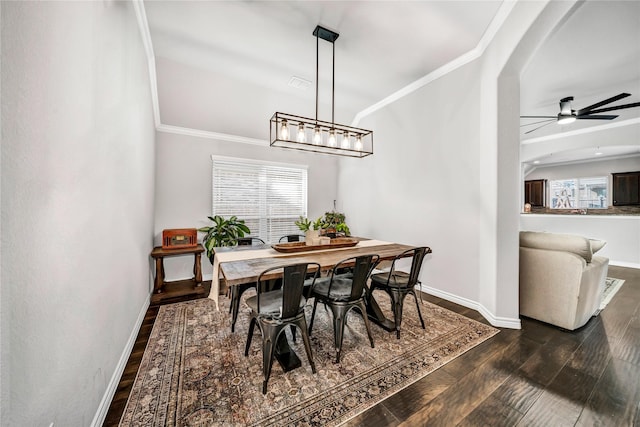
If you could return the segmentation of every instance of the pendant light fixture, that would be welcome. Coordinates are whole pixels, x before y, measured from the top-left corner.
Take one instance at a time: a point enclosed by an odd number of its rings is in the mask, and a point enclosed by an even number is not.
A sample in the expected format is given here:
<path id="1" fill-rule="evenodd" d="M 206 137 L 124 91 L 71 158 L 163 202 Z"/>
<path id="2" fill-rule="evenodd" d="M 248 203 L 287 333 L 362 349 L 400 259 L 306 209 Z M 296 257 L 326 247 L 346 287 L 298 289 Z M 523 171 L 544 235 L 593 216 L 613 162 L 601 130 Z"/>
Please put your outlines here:
<path id="1" fill-rule="evenodd" d="M 316 112 L 315 119 L 308 118 L 290 114 L 277 112 L 273 115 L 270 121 L 270 146 L 277 147 L 360 158 L 373 154 L 373 131 L 335 123 L 334 117 L 335 105 L 334 101 L 335 85 L 335 42 L 339 34 L 318 25 L 312 33 L 316 38 Z M 319 38 L 332 43 L 332 91 L 331 98 L 332 114 L 330 122 L 318 119 L 318 81 L 319 59 Z"/>

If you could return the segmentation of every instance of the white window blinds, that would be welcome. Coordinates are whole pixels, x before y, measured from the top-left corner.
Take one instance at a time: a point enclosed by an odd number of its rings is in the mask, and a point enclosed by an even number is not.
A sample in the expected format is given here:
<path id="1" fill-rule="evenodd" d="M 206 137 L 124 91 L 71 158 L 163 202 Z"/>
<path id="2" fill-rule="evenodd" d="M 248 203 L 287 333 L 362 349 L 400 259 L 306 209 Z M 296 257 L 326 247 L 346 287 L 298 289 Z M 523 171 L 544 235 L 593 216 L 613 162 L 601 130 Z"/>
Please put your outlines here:
<path id="1" fill-rule="evenodd" d="M 241 159 L 213 156 L 212 181 L 212 213 L 227 218 L 233 215 L 244 220 L 251 231 L 251 236 L 259 237 L 268 242 L 277 243 L 280 237 L 289 234 L 296 234 L 300 231 L 294 223 L 301 215 L 307 217 L 307 166 L 280 164 Z"/>

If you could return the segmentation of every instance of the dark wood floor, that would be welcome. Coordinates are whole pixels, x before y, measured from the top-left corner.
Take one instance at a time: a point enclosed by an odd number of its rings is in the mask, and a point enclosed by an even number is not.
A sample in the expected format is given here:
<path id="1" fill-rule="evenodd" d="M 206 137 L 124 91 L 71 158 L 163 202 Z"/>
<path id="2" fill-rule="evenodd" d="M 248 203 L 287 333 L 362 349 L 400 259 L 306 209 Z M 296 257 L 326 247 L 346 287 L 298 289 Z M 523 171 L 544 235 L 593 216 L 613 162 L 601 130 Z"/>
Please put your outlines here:
<path id="1" fill-rule="evenodd" d="M 577 331 L 570 332 L 523 317 L 521 330 L 502 329 L 499 334 L 350 421 L 349 426 L 585 426 L 640 426 L 640 270 L 610 266 L 609 275 L 626 281 L 607 308 Z M 117 425 L 125 405 L 159 307 L 151 306 L 147 313 L 134 348 L 105 420 L 104 426 Z M 479 321 L 487 323 L 477 312 L 432 296 L 424 296 L 427 300 Z"/>

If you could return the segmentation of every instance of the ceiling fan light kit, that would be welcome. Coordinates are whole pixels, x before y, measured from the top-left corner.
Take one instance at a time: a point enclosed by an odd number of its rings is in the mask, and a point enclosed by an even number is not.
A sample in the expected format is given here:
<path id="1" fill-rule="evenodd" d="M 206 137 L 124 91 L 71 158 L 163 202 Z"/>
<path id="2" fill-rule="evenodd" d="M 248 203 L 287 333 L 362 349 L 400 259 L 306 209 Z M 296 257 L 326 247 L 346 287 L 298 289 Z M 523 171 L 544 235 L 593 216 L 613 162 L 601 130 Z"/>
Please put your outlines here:
<path id="1" fill-rule="evenodd" d="M 316 115 L 314 119 L 286 113 L 276 112 L 270 120 L 270 146 L 283 148 L 361 158 L 373 154 L 373 131 L 335 123 L 334 116 L 335 106 L 334 102 L 335 82 L 335 41 L 340 34 L 317 25 L 313 33 L 316 38 Z M 331 98 L 332 110 L 331 122 L 318 119 L 318 98 L 319 38 L 331 43 L 333 48 L 332 69 L 332 94 Z"/>
<path id="2" fill-rule="evenodd" d="M 535 128 L 527 131 L 525 134 L 533 132 L 554 122 L 560 125 L 564 125 L 572 123 L 577 120 L 612 120 L 618 117 L 618 115 L 607 115 L 599 114 L 604 112 L 631 108 L 640 106 L 640 102 L 604 108 L 599 108 L 601 107 L 632 95 L 628 93 L 622 93 L 615 96 L 596 103 L 578 110 L 573 110 L 571 104 L 574 96 L 566 97 L 560 100 L 560 113 L 556 116 L 520 116 L 521 118 L 532 119 L 545 119 L 535 122 L 521 125 L 521 127 L 545 123 Z"/>
<path id="3" fill-rule="evenodd" d="M 557 124 L 562 125 L 573 123 L 576 119 L 576 117 L 572 115 L 562 115 L 560 114 L 558 115 Z"/>

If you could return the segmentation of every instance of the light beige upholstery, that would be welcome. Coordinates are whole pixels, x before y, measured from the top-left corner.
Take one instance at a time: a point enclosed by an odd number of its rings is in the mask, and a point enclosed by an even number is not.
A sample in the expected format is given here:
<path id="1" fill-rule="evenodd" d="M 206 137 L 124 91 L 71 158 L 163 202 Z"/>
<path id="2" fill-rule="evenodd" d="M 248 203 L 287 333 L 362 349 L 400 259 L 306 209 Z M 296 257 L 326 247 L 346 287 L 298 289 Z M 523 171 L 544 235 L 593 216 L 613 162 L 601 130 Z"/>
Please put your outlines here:
<path id="1" fill-rule="evenodd" d="M 570 330 L 576 329 L 584 325 L 598 310 L 601 300 L 608 269 L 609 258 L 592 255 L 605 244 L 601 241 L 593 241 L 581 236 L 553 233 L 522 231 L 520 235 L 520 272 L 519 276 L 520 298 L 520 314 Z"/>

